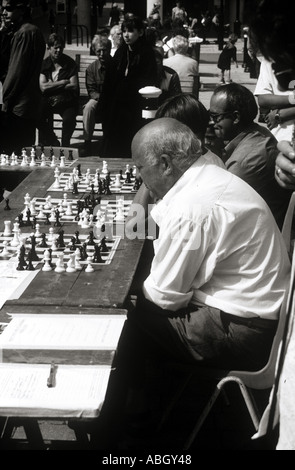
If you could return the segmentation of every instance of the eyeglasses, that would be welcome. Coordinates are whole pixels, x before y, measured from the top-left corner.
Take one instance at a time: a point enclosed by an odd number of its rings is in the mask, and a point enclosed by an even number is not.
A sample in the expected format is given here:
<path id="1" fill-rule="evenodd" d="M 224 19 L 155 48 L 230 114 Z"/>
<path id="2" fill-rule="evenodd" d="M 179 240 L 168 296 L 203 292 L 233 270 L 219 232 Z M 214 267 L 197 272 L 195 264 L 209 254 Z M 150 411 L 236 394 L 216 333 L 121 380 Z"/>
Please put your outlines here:
<path id="1" fill-rule="evenodd" d="M 233 114 L 229 112 L 221 113 L 211 113 L 210 111 L 209 116 L 210 114 L 210 120 L 214 122 L 215 124 L 220 122 L 222 120 L 227 116 L 229 116 Z"/>

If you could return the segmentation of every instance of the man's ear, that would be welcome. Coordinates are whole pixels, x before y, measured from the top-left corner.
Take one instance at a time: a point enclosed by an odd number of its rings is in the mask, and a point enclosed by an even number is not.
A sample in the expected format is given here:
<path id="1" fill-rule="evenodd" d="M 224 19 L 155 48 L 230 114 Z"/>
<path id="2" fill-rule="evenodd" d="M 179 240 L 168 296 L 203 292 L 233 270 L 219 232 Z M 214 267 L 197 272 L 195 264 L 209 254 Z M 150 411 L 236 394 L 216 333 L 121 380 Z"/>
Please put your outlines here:
<path id="1" fill-rule="evenodd" d="M 171 159 L 170 155 L 166 154 L 162 154 L 160 157 L 160 163 L 162 171 L 162 173 L 166 175 L 167 176 L 171 174 L 172 172 L 172 166 Z"/>
<path id="2" fill-rule="evenodd" d="M 234 124 L 239 124 L 241 120 L 240 113 L 239 111 L 234 111 L 232 114 L 234 118 L 233 121 Z"/>

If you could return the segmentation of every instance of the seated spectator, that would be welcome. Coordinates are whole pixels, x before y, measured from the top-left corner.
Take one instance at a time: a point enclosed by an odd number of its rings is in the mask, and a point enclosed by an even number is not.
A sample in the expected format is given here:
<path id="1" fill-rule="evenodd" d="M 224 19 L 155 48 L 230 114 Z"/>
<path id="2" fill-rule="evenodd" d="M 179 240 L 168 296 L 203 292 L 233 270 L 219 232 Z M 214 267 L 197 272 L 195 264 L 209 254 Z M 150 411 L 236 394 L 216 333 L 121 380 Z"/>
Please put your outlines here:
<path id="1" fill-rule="evenodd" d="M 96 122 L 101 122 L 101 116 L 98 104 L 101 91 L 105 76 L 106 62 L 111 60 L 110 56 L 109 39 L 105 36 L 95 35 L 92 41 L 92 47 L 98 58 L 87 67 L 86 72 L 86 78 L 85 82 L 89 98 L 83 109 L 83 124 L 85 147 L 85 155 L 91 154 L 91 142 Z"/>
<path id="2" fill-rule="evenodd" d="M 182 91 L 185 92 L 191 92 L 198 96 L 199 88 L 199 71 L 198 62 L 192 58 L 187 55 L 189 46 L 189 39 L 183 36 L 178 35 L 173 38 L 173 47 L 176 54 L 168 58 L 164 59 L 163 64 L 174 69 L 178 73 L 181 85 Z"/>
<path id="3" fill-rule="evenodd" d="M 180 80 L 177 72 L 171 68 L 163 64 L 163 59 L 164 55 L 160 48 L 154 48 L 158 71 L 158 80 L 157 85 L 162 91 L 161 95 L 159 96 L 158 101 L 161 105 L 167 98 L 177 95 L 182 92 L 181 87 Z"/>
<path id="4" fill-rule="evenodd" d="M 120 20 L 121 13 L 117 3 L 113 3 L 109 14 L 109 25 L 111 28 L 115 25 L 119 24 Z"/>
<path id="5" fill-rule="evenodd" d="M 55 33 L 49 36 L 47 45 L 49 54 L 43 61 L 40 77 L 40 87 L 43 94 L 42 105 L 42 112 L 39 127 L 39 145 L 49 145 L 58 146 L 60 143 L 55 134 L 53 128 L 53 114 L 59 114 L 62 118 L 62 132 L 61 145 L 65 147 L 70 146 L 71 137 L 75 129 L 76 122 L 76 118 L 78 111 L 79 89 L 78 70 L 76 62 L 70 57 L 63 53 L 64 47 L 64 41 L 62 37 Z"/>
<path id="6" fill-rule="evenodd" d="M 143 425 L 143 412 L 148 416 L 150 426 L 156 404 L 148 399 L 146 381 L 148 371 L 167 361 L 194 365 L 198 380 L 198 393 L 204 397 L 208 392 L 202 371 L 203 367 L 253 371 L 259 370 L 267 363 L 278 322 L 279 311 L 290 276 L 290 264 L 284 240 L 267 205 L 249 185 L 231 173 L 207 162 L 203 157 L 199 140 L 187 126 L 172 118 L 160 118 L 149 123 L 136 134 L 132 143 L 132 158 L 145 184 L 158 200 L 151 214 L 159 229 L 159 235 L 154 244 L 154 255 L 149 274 L 138 293 L 136 307 L 130 307 L 114 360 L 105 400 L 91 437 L 91 444 L 94 449 L 115 449 L 118 444 L 122 425 L 128 412 L 138 413 L 136 418 L 133 413 L 132 426 Z M 156 431 L 150 428 L 151 435 Z"/>
<path id="7" fill-rule="evenodd" d="M 277 183 L 275 179 L 275 161 L 278 154 L 276 139 L 268 129 L 254 122 L 258 112 L 257 104 L 254 96 L 249 89 L 239 84 L 233 83 L 226 85 L 221 85 L 214 90 L 210 103 L 210 113 L 211 119 L 214 123 L 214 130 L 217 137 L 223 140 L 224 146 L 224 160 L 226 168 L 232 173 L 240 177 L 256 190 L 268 205 L 279 227 L 281 230 L 292 192 L 283 190 Z"/>
<path id="8" fill-rule="evenodd" d="M 111 41 L 111 53 L 110 51 L 111 56 L 113 56 L 118 48 L 122 43 L 122 33 L 121 26 L 116 24 L 111 28 L 109 37 Z"/>
<path id="9" fill-rule="evenodd" d="M 202 155 L 207 162 L 218 166 L 225 169 L 224 161 L 205 146 L 205 140 L 206 132 L 209 122 L 209 113 L 201 102 L 192 94 L 183 94 L 181 93 L 168 99 L 160 105 L 156 113 L 155 118 L 171 117 L 187 125 L 195 134 L 200 141 L 202 150 Z M 149 204 L 153 204 L 155 201 L 150 194 L 144 183 L 142 183 L 134 198 L 133 203 L 135 204 L 142 204 L 147 218 L 149 213 Z M 130 210 L 130 218 L 128 215 L 126 222 L 126 226 L 128 226 L 128 230 L 133 230 L 130 224 L 132 221 L 132 210 Z"/>

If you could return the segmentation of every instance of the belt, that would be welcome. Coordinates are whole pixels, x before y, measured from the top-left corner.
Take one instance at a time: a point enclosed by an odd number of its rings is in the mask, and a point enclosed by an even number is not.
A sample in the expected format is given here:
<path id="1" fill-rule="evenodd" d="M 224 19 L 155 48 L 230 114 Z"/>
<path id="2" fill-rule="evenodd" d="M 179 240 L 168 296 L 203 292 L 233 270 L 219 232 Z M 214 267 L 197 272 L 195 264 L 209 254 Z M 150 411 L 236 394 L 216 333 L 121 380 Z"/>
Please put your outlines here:
<path id="1" fill-rule="evenodd" d="M 278 324 L 278 320 L 265 319 L 258 317 L 251 317 L 249 318 L 241 317 L 223 312 L 220 313 L 222 322 L 226 322 L 227 324 L 232 323 L 237 324 L 244 325 L 250 328 L 272 329 L 276 329 L 276 328 Z"/>

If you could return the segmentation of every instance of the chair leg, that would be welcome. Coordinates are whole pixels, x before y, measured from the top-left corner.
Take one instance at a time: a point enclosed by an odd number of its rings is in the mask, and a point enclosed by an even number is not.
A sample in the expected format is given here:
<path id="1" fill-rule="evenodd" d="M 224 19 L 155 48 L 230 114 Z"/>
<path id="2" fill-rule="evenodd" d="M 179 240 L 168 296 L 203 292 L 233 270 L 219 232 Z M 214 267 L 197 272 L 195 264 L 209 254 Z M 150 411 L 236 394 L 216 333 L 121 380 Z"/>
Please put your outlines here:
<path id="1" fill-rule="evenodd" d="M 171 399 L 163 412 L 159 424 L 158 422 L 157 430 L 155 431 L 159 432 L 162 428 L 167 419 L 175 405 L 178 402 L 179 398 L 185 389 L 194 373 L 190 373 L 185 376 L 185 377 L 183 381 L 181 381 Z"/>
<path id="2" fill-rule="evenodd" d="M 193 442 L 196 436 L 200 430 L 204 422 L 207 417 L 224 386 L 228 382 L 234 382 L 238 384 L 246 405 L 256 431 L 258 430 L 259 426 L 260 419 L 260 415 L 257 409 L 254 398 L 253 398 L 251 393 L 244 384 L 238 377 L 228 376 L 219 381 L 216 387 L 207 404 L 199 417 L 195 426 L 189 436 L 184 445 L 184 450 L 188 450 Z"/>

